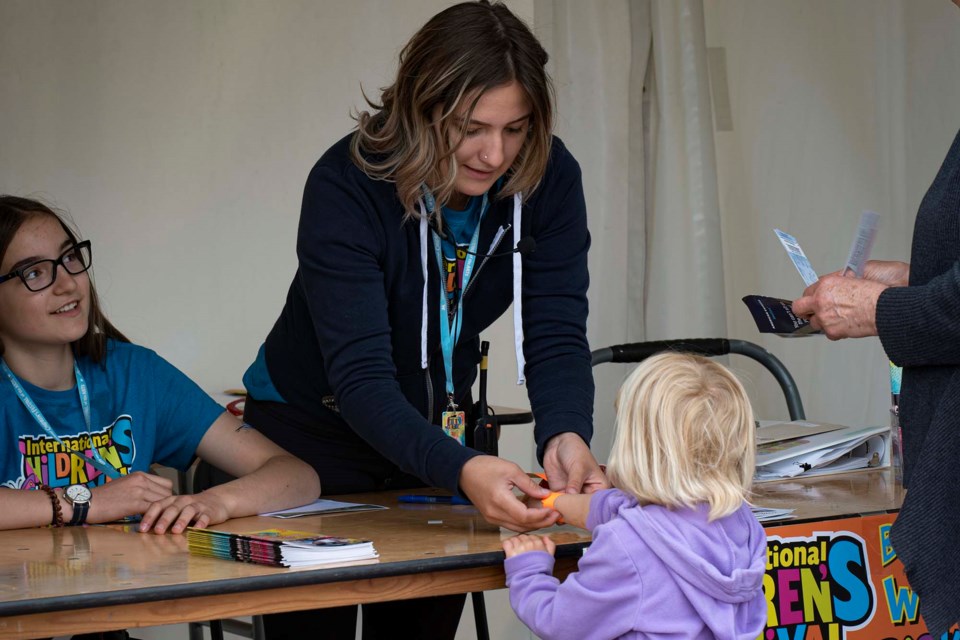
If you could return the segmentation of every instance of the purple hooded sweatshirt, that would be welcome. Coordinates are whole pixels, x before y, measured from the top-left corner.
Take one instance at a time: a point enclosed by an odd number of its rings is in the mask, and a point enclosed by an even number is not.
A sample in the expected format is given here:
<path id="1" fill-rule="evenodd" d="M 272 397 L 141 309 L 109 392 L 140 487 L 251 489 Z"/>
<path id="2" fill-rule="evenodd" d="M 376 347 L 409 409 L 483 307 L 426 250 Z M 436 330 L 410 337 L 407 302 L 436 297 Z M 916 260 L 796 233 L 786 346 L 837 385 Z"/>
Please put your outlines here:
<path id="1" fill-rule="evenodd" d="M 640 506 L 635 498 L 616 489 L 597 492 L 591 500 L 587 526 L 594 538 L 577 568 L 562 584 L 552 576 L 554 557 L 543 551 L 528 552 L 506 559 L 505 566 L 511 604 L 520 619 L 543 640 L 610 640 L 616 638 L 642 638 L 756 640 L 765 626 L 767 611 L 762 587 L 766 558 L 766 534 L 746 503 L 735 513 L 711 522 L 707 521 L 708 508 L 670 510 L 657 505 Z"/>

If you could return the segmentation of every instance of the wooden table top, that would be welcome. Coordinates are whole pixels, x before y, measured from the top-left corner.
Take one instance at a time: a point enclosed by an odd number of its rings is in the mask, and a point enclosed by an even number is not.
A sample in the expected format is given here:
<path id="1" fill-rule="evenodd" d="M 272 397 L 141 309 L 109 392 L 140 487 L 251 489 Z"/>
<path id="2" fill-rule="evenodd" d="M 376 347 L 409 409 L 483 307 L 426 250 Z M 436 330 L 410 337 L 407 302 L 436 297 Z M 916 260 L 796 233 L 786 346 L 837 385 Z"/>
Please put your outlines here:
<path id="1" fill-rule="evenodd" d="M 397 496 L 411 491 L 395 491 L 331 497 L 339 501 L 388 505 L 389 509 L 287 519 L 256 517 L 236 519 L 213 527 L 219 530 L 246 532 L 271 528 L 283 528 L 372 540 L 381 557 L 367 562 L 300 568 L 276 568 L 189 555 L 185 536 L 140 534 L 131 527 L 118 525 L 0 531 L 0 616 L 187 597 L 414 574 L 502 565 L 501 539 L 514 534 L 488 524 L 474 507 L 433 504 L 397 504 Z M 590 541 L 589 533 L 570 526 L 552 528 L 551 535 L 558 545 L 558 557 L 579 556 Z M 441 491 L 419 489 L 416 493 L 444 495 Z"/>
<path id="2" fill-rule="evenodd" d="M 797 524 L 809 521 L 818 521 L 898 511 L 903 501 L 905 491 L 900 483 L 895 481 L 892 469 L 885 468 L 755 484 L 753 503 L 758 506 L 795 509 L 794 518 L 780 522 L 764 523 L 767 527 L 785 524 Z"/>
<path id="3" fill-rule="evenodd" d="M 487 523 L 472 506 L 397 504 L 399 491 L 333 497 L 337 500 L 387 505 L 386 510 L 316 516 L 285 520 L 257 517 L 239 519 L 218 525 L 217 529 L 240 532 L 271 528 L 286 528 L 340 536 L 371 539 L 381 556 L 378 561 L 297 569 L 275 568 L 188 555 L 185 536 L 141 534 L 119 525 L 0 531 L 0 617 L 232 593 L 489 567 L 498 568 L 502 563 L 501 539 L 513 535 Z M 754 502 L 760 506 L 795 508 L 795 519 L 765 525 L 769 526 L 898 510 L 904 494 L 887 469 L 757 485 Z M 578 558 L 591 539 L 587 532 L 568 526 L 547 529 L 558 546 L 557 558 Z"/>

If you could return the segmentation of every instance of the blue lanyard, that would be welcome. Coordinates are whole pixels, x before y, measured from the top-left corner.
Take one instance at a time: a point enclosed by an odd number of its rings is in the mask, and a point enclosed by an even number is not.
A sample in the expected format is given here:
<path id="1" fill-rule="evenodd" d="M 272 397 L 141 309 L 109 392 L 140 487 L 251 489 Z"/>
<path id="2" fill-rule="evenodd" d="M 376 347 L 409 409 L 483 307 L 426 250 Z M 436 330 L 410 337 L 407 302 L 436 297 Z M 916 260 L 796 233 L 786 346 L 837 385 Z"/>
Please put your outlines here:
<path id="1" fill-rule="evenodd" d="M 434 251 L 440 273 L 440 335 L 445 373 L 445 386 L 450 406 L 455 408 L 454 397 L 453 356 L 454 348 L 458 340 L 462 326 L 464 304 L 462 293 L 466 290 L 475 264 L 481 225 L 488 203 L 488 194 L 485 193 L 481 202 L 480 215 L 469 246 L 469 252 L 464 261 L 461 289 L 461 294 L 452 320 L 450 316 L 446 289 L 444 285 L 445 279 L 441 241 L 437 232 L 432 232 Z M 425 185 L 422 189 L 428 214 L 433 214 L 435 207 L 435 200 Z"/>
<path id="2" fill-rule="evenodd" d="M 0 366 L 11 383 L 20 401 L 34 419 L 41 427 L 48 436 L 56 440 L 66 452 L 66 447 L 27 392 L 2 358 L 0 358 Z M 74 364 L 74 371 L 83 414 L 88 435 L 91 431 L 91 417 L 89 393 L 85 381 L 75 361 Z M 120 477 L 119 473 L 115 469 L 108 465 L 96 448 L 91 445 L 91 451 L 95 459 L 92 459 L 78 451 L 72 450 L 68 452 L 84 460 L 112 479 Z"/>

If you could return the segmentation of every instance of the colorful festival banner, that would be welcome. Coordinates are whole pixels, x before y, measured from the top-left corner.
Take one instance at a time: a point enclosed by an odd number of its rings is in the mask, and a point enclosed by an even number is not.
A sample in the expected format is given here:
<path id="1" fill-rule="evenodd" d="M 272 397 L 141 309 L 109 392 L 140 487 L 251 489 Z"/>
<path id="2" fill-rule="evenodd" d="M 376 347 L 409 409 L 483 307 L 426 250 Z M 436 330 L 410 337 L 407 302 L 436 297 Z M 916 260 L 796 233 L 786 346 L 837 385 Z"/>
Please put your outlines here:
<path id="1" fill-rule="evenodd" d="M 907 582 L 903 568 L 890 543 L 890 529 L 897 514 L 884 514 L 855 518 L 824 521 L 767 528 L 768 546 L 764 591 L 768 607 L 768 624 L 759 640 L 959 640 L 960 630 L 957 626 L 937 639 L 928 633 L 919 612 L 919 599 Z"/>

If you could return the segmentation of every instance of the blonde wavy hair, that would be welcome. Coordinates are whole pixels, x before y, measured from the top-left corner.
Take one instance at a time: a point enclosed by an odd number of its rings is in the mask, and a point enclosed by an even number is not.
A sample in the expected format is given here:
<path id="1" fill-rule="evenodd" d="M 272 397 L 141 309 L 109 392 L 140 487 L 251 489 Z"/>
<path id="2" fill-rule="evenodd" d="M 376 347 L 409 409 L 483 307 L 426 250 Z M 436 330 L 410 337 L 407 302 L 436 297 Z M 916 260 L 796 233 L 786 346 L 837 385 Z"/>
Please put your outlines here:
<path id="1" fill-rule="evenodd" d="M 697 355 L 670 352 L 656 355 L 644 361 L 625 380 L 617 396 L 616 434 L 606 471 L 614 486 L 633 495 L 643 503 L 655 503 L 669 508 L 690 507 L 703 503 L 709 504 L 709 519 L 713 520 L 735 512 L 748 497 L 754 471 L 755 449 L 755 425 L 753 412 L 744 388 L 735 376 L 721 364 Z"/>
<path id="2" fill-rule="evenodd" d="M 361 111 L 353 115 L 358 124 L 351 145 L 352 161 L 371 178 L 396 182 L 398 196 L 408 217 L 419 217 L 416 206 L 422 185 L 427 185 L 440 208 L 453 196 L 458 167 L 453 153 L 464 136 L 475 106 L 485 91 L 517 81 L 532 107 L 527 137 L 497 197 L 504 198 L 522 192 L 526 199 L 543 178 L 550 152 L 553 122 L 553 86 L 545 70 L 548 55 L 528 27 L 503 4 L 482 1 L 456 4 L 432 17 L 413 37 L 400 53 L 398 72 L 394 84 L 382 89 L 379 103 L 363 97 L 374 112 Z"/>

